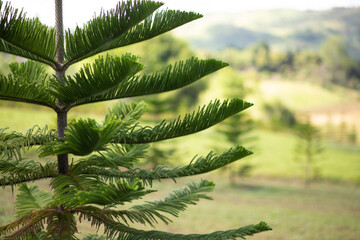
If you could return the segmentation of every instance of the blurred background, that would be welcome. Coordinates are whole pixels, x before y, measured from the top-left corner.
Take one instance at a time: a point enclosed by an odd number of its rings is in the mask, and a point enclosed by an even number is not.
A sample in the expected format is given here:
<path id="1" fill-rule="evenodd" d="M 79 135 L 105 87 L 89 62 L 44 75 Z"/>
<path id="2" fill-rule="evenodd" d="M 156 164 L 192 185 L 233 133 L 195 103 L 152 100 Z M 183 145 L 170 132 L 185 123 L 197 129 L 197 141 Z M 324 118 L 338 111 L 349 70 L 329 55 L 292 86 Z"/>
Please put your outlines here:
<path id="1" fill-rule="evenodd" d="M 214 127 L 194 135 L 151 145 L 148 158 L 141 164 L 149 169 L 159 164 L 171 166 L 186 164 L 196 155 L 205 155 L 212 151 L 219 153 L 239 144 L 253 151 L 253 155 L 219 171 L 198 177 L 214 180 L 217 186 L 211 195 L 216 201 L 204 201 L 186 211 L 169 226 L 159 225 L 159 229 L 176 232 L 206 232 L 252 224 L 263 220 L 273 227 L 273 231 L 260 234 L 249 239 L 307 240 L 314 239 L 337 239 L 352 240 L 360 239 L 360 5 L 360 1 L 272 1 L 253 0 L 249 3 L 233 0 L 213 1 L 165 0 L 165 7 L 203 13 L 204 17 L 166 34 L 148 41 L 109 52 L 119 55 L 129 52 L 140 57 L 147 73 L 161 70 L 170 64 L 195 56 L 202 58 L 214 58 L 227 62 L 231 65 L 183 89 L 155 96 L 127 99 L 126 101 L 146 101 L 151 108 L 143 121 L 155 123 L 165 119 L 170 120 L 190 112 L 216 98 L 220 99 L 237 97 L 252 102 L 254 106 Z M 56 114 L 50 110 L 31 105 L 0 101 L 0 128 L 8 127 L 12 130 L 23 132 L 34 125 L 56 127 Z M 93 16 L 96 10 L 113 8 L 117 1 L 85 1 L 64 1 L 64 23 L 71 29 Z M 38 17 L 48 25 L 53 25 L 52 15 L 53 1 L 38 0 L 34 1 L 14 0 L 11 5 L 19 8 L 23 7 L 30 17 Z M 78 107 L 70 112 L 70 118 L 81 117 L 91 117 L 100 120 L 112 102 L 106 102 Z M 8 201 L 15 198 L 9 190 L 0 197 L 0 225 L 12 219 L 14 211 L 12 203 Z M 0 74 L 9 74 L 8 63 L 25 60 L 10 55 L 0 54 Z M 155 185 L 160 191 L 153 195 L 154 199 L 162 197 L 175 186 L 173 182 Z M 85 63 L 90 63 L 94 59 L 87 59 L 68 70 L 66 74 L 73 74 Z M 83 232 L 89 231 L 84 225 Z M 184 178 L 180 183 L 190 180 Z"/>

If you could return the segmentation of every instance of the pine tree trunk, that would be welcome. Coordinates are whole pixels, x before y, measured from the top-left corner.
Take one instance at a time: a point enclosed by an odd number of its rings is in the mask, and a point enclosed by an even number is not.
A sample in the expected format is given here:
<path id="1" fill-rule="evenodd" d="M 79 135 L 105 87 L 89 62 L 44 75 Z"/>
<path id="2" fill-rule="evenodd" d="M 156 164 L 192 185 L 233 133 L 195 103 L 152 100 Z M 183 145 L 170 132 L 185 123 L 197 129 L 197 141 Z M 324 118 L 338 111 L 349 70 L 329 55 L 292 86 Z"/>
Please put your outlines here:
<path id="1" fill-rule="evenodd" d="M 62 4 L 62 0 L 55 0 L 55 11 L 56 19 L 55 23 L 56 37 L 56 43 L 57 47 L 56 58 L 59 64 L 56 70 L 56 74 L 57 78 L 65 84 L 64 77 L 66 72 L 60 67 L 64 61 L 64 36 L 63 23 Z M 58 136 L 61 140 L 65 136 L 64 132 L 67 125 L 67 110 L 60 110 L 57 113 L 57 124 Z M 61 174 L 66 174 L 68 171 L 68 154 L 57 155 L 58 161 L 58 172 Z M 60 102 L 58 102 L 59 109 L 63 108 L 62 107 Z"/>

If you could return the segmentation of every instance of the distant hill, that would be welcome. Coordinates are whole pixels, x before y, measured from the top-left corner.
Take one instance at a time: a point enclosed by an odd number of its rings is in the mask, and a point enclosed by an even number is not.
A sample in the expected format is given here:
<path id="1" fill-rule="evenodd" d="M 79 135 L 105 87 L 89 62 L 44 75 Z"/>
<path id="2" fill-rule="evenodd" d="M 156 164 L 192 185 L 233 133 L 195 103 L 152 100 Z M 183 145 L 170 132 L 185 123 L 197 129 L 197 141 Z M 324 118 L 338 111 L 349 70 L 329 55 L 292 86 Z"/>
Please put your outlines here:
<path id="1" fill-rule="evenodd" d="M 175 31 L 175 35 L 179 36 L 188 40 L 194 48 L 217 50 L 229 47 L 233 47 L 241 49 L 261 41 L 265 41 L 275 48 L 285 50 L 294 50 L 306 48 L 314 49 L 318 49 L 321 45 L 329 36 L 336 35 L 340 35 L 344 37 L 350 54 L 357 59 L 360 59 L 360 8 L 335 8 L 330 10 L 322 11 L 277 10 L 261 11 L 254 11 L 235 14 L 211 14 L 206 16 L 202 19 L 195 21 Z"/>

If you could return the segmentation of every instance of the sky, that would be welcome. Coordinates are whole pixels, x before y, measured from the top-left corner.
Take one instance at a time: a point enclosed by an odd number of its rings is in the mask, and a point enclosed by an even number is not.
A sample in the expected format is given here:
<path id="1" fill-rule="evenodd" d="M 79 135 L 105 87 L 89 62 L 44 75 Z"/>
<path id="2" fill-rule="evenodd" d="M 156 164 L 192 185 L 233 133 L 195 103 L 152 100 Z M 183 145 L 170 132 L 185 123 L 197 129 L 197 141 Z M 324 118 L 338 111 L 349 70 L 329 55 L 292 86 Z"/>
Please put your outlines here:
<path id="1" fill-rule="evenodd" d="M 233 13 L 254 10 L 281 9 L 317 10 L 329 9 L 335 7 L 360 7 L 360 0 L 303 0 L 299 1 L 289 0 L 231 0 L 159 0 L 165 3 L 165 7 L 172 9 L 176 9 L 199 12 L 203 14 L 220 13 Z M 105 0 L 101 1 L 97 0 L 63 0 L 64 10 L 64 23 L 66 28 L 70 27 L 71 28 L 77 24 L 81 26 L 84 22 L 93 17 L 95 12 L 98 13 L 101 8 L 106 10 L 114 7 L 119 0 Z M 19 8 L 23 8 L 30 18 L 36 16 L 41 19 L 40 20 L 48 25 L 53 25 L 54 19 L 54 0 L 10 0 L 13 7 Z"/>

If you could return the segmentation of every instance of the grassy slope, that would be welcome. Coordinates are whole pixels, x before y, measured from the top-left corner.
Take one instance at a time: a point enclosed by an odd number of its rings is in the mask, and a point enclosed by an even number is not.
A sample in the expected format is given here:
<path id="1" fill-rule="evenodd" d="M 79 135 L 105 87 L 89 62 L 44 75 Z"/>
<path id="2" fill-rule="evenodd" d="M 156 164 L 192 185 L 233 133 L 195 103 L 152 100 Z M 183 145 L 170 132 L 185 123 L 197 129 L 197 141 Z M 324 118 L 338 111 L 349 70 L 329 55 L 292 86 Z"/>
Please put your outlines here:
<path id="1" fill-rule="evenodd" d="M 251 161 L 256 167 L 253 174 L 258 175 L 277 177 L 282 176 L 288 178 L 298 178 L 303 176 L 303 172 L 300 163 L 295 160 L 295 155 L 294 150 L 297 140 L 295 136 L 287 133 L 276 133 L 268 131 L 261 131 L 257 133 L 258 139 L 257 146 L 259 146 L 259 150 Z M 351 147 L 339 144 L 335 144 L 330 142 L 324 142 L 323 146 L 325 150 L 322 154 L 316 157 L 315 162 L 320 168 L 320 174 L 324 179 L 351 181 L 360 181 L 360 168 L 359 149 L 355 147 Z"/>
<path id="2" fill-rule="evenodd" d="M 262 98 L 264 102 L 269 102 L 279 101 L 294 111 L 300 111 L 327 106 L 334 105 L 356 101 L 360 94 L 359 93 L 355 94 L 350 90 L 346 90 L 339 87 L 335 87 L 332 90 L 324 88 L 316 84 L 303 81 L 292 81 L 268 79 L 259 81 L 260 92 L 259 90 L 257 98 L 258 99 Z"/>
<path id="3" fill-rule="evenodd" d="M 359 189 L 351 186 L 337 186 L 325 184 L 314 185 L 309 189 L 305 189 L 302 185 L 295 182 L 281 182 L 265 180 L 242 180 L 238 186 L 230 186 L 226 184 L 218 177 L 208 174 L 205 178 L 214 180 L 217 184 L 214 191 L 211 195 L 214 199 L 213 201 L 202 201 L 196 206 L 190 206 L 188 210 L 180 215 L 181 219 L 175 219 L 171 225 L 160 224 L 159 229 L 175 232 L 204 232 L 213 231 L 257 223 L 262 220 L 266 221 L 273 227 L 273 231 L 260 234 L 248 239 L 267 240 L 273 239 L 282 240 L 298 240 L 322 239 L 333 240 L 342 239 L 355 240 L 360 233 L 359 224 L 360 204 L 358 200 L 360 193 Z M 167 183 L 161 186 L 161 192 L 154 194 L 154 200 L 164 196 L 164 192 L 172 191 L 174 184 Z"/>
<path id="4" fill-rule="evenodd" d="M 250 144 L 255 145 L 254 154 L 250 157 L 241 160 L 238 162 L 245 162 L 254 166 L 252 173 L 254 176 L 261 177 L 281 178 L 290 179 L 303 179 L 303 172 L 301 163 L 295 160 L 295 153 L 294 149 L 297 141 L 296 137 L 290 133 L 282 132 L 276 132 L 264 130 L 259 130 L 252 134 L 258 138 Z M 320 169 L 320 176 L 324 179 L 335 181 L 356 182 L 360 182 L 360 169 L 359 148 L 355 146 L 350 146 L 324 141 L 322 144 L 325 149 L 323 153 L 316 157 L 315 163 Z M 185 137 L 183 142 L 178 143 L 177 149 L 181 149 L 181 162 L 188 162 L 197 154 L 202 157 L 214 149 L 216 153 L 232 147 L 230 144 L 220 143 L 224 140 L 214 131 L 210 129 L 193 136 Z"/>

